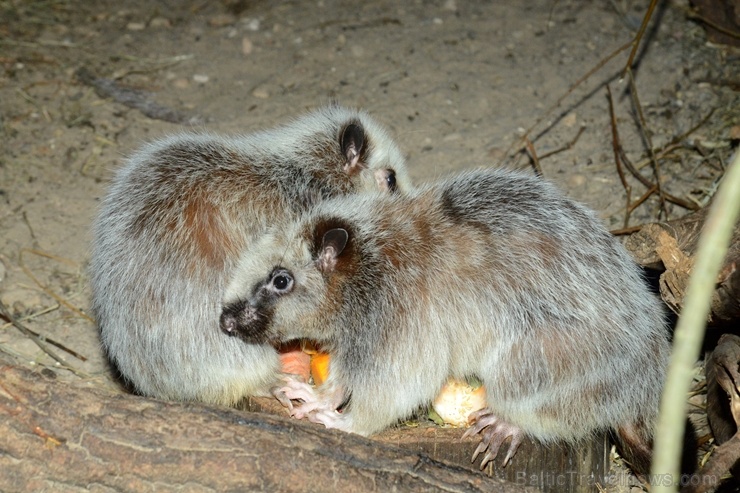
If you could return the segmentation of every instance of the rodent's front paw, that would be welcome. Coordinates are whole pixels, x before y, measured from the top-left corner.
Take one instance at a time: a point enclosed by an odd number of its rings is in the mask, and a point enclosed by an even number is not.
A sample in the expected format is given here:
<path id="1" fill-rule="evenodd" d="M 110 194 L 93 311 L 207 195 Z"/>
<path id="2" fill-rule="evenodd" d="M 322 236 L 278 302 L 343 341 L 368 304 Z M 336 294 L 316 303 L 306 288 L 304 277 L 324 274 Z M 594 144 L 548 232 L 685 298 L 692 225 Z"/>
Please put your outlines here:
<path id="1" fill-rule="evenodd" d="M 289 377 L 284 378 L 284 385 L 275 389 L 273 393 L 283 405 L 289 409 L 291 417 L 298 419 L 302 419 L 307 417 L 316 410 L 331 409 L 331 402 L 325 399 L 315 391 L 314 387 L 308 384 Z"/>
<path id="2" fill-rule="evenodd" d="M 308 420 L 312 422 L 322 424 L 327 428 L 332 428 L 347 432 L 352 432 L 352 427 L 351 418 L 345 413 L 332 409 L 321 409 L 312 413 L 308 416 Z"/>

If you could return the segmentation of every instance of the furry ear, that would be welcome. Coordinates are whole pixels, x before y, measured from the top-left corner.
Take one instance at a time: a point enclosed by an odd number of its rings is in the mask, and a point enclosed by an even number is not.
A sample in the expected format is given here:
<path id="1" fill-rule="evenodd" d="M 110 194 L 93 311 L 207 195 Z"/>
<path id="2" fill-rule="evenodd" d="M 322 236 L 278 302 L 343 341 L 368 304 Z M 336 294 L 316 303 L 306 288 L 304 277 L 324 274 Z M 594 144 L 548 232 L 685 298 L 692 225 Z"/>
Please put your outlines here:
<path id="1" fill-rule="evenodd" d="M 329 273 L 333 271 L 337 264 L 337 259 L 344 249 L 347 243 L 349 236 L 347 231 L 342 228 L 334 228 L 325 233 L 322 240 L 322 245 L 316 261 L 316 265 L 319 270 L 325 273 Z"/>
<path id="2" fill-rule="evenodd" d="M 349 123 L 343 130 L 340 139 L 341 150 L 346 159 L 344 166 L 344 171 L 351 175 L 359 171 L 360 161 L 360 157 L 362 153 L 365 139 L 363 127 L 357 123 Z"/>

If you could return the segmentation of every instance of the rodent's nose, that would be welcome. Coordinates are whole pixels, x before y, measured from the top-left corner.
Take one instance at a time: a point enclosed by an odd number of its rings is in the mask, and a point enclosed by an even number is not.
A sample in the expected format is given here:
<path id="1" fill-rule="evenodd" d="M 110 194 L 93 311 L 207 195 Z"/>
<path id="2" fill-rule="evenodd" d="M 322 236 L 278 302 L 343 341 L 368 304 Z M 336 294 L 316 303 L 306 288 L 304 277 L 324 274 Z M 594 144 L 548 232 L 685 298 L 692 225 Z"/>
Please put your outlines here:
<path id="1" fill-rule="evenodd" d="M 229 311 L 223 311 L 220 317 L 220 327 L 222 331 L 231 336 L 237 335 L 236 331 L 237 327 L 237 322 L 236 317 L 233 312 Z"/>

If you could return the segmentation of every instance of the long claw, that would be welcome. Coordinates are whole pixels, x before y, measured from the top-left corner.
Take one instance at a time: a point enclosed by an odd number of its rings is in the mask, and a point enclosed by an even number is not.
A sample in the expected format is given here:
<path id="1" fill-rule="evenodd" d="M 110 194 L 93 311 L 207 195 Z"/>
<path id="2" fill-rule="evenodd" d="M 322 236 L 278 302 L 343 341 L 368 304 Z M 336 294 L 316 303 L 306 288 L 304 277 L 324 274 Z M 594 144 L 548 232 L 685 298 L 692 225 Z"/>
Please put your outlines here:
<path id="1" fill-rule="evenodd" d="M 271 392 L 274 397 L 280 402 L 280 404 L 287 408 L 289 411 L 293 411 L 293 405 L 291 399 L 279 388 L 274 388 Z"/>
<path id="2" fill-rule="evenodd" d="M 463 439 L 476 434 L 482 434 L 481 441 L 478 445 L 473 454 L 471 462 L 474 462 L 481 453 L 485 452 L 481 460 L 480 467 L 482 471 L 489 462 L 491 462 L 496 458 L 501 447 L 506 440 L 510 438 L 508 450 L 503 462 L 504 467 L 508 465 L 524 438 L 524 434 L 522 430 L 515 426 L 500 419 L 494 415 L 490 409 L 484 409 L 470 414 L 469 420 L 472 424 L 463 435 Z"/>
<path id="3" fill-rule="evenodd" d="M 511 440 L 507 454 L 504 459 L 503 466 L 506 467 L 516 453 L 523 440 L 523 433 L 519 433 L 511 436 Z"/>
<path id="4" fill-rule="evenodd" d="M 471 463 L 475 461 L 478 455 L 483 452 L 488 448 L 488 446 L 485 442 L 481 441 L 475 450 L 471 459 Z"/>

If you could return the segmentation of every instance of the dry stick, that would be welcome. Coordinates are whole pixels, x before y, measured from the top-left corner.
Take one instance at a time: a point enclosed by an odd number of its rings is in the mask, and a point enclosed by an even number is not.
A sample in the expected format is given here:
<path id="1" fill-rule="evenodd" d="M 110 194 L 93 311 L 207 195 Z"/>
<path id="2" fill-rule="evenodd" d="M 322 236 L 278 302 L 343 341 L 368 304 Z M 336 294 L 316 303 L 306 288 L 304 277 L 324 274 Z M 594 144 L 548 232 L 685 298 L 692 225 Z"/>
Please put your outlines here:
<path id="1" fill-rule="evenodd" d="M 631 234 L 640 231 L 643 227 L 645 225 L 637 225 L 635 226 L 631 226 L 629 227 L 612 230 L 609 231 L 611 235 L 617 236 Z"/>
<path id="2" fill-rule="evenodd" d="M 660 148 L 653 151 L 656 157 L 657 158 L 662 157 L 669 152 L 677 148 L 682 147 L 681 141 L 685 139 L 706 123 L 711 117 L 715 111 L 716 108 L 712 108 L 707 115 L 703 118 L 694 126 L 685 132 L 677 136 Z M 635 168 L 639 170 L 651 163 L 651 159 L 647 158 L 640 162 L 635 164 Z"/>
<path id="3" fill-rule="evenodd" d="M 662 188 L 661 179 L 660 167 L 653 151 L 652 139 L 648 130 L 640 102 L 632 70 L 627 65 L 626 72 L 629 76 L 630 84 L 630 94 L 637 112 L 638 116 L 639 127 L 644 140 L 648 149 L 649 156 L 653 165 L 653 171 L 658 189 L 661 207 L 665 215 L 665 219 L 669 219 L 666 201 L 666 196 Z"/>
<path id="4" fill-rule="evenodd" d="M 531 158 L 533 167 L 536 175 L 542 178 L 543 174 L 542 169 L 534 147 L 531 141 L 526 136 L 526 147 Z"/>
<path id="5" fill-rule="evenodd" d="M 633 63 L 641 40 L 648 25 L 657 4 L 657 0 L 651 0 L 651 2 L 645 15 L 644 15 L 642 23 L 632 43 L 632 49 L 628 58 L 628 60 L 625 66 L 625 73 L 630 70 Z"/>
<path id="6" fill-rule="evenodd" d="M 712 21 L 690 10 L 687 13 L 687 17 L 698 20 L 706 24 L 716 30 L 724 34 L 737 39 L 740 39 L 740 33 L 737 32 L 719 25 Z"/>
<path id="7" fill-rule="evenodd" d="M 537 125 L 538 125 L 548 116 L 581 84 L 619 54 L 631 46 L 632 40 L 618 48 L 600 61 L 596 65 L 569 87 L 565 94 L 558 98 L 555 103 L 548 108 L 529 128 L 527 128 L 523 136 L 518 140 L 509 145 L 504 154 L 505 157 L 510 155 L 511 151 L 514 146 L 518 145 L 517 153 L 522 147 L 521 145 Z"/>
<path id="8" fill-rule="evenodd" d="M 62 350 L 84 362 L 88 360 L 86 357 L 82 355 L 49 337 L 40 334 L 26 327 L 27 331 L 52 345 Z M 48 307 L 40 311 L 31 314 L 24 317 L 16 318 L 15 321 L 20 322 L 24 322 L 58 309 L 61 305 L 57 305 Z M 0 329 L 4 330 L 6 328 L 14 325 L 11 319 L 7 324 L 3 325 Z"/>
<path id="9" fill-rule="evenodd" d="M 657 191 L 657 186 L 654 185 L 653 187 L 649 189 L 638 199 L 629 206 L 629 211 L 630 215 L 632 211 L 638 207 L 654 193 Z"/>
<path id="10" fill-rule="evenodd" d="M 587 127 L 581 126 L 578 131 L 576 135 L 570 142 L 563 146 L 554 150 L 548 152 L 540 156 L 539 157 L 540 161 L 546 158 L 561 152 L 569 150 L 573 148 Z"/>
<path id="11" fill-rule="evenodd" d="M 685 301 L 674 336 L 674 342 L 660 408 L 660 413 L 656 430 L 654 454 L 651 475 L 656 480 L 652 492 L 677 492 L 680 458 L 684 434 L 685 417 L 687 408 L 686 397 L 690 389 L 694 364 L 699 356 L 712 296 L 719 271 L 727 252 L 730 239 L 735 223 L 740 215 L 740 152 L 736 152 L 734 159 L 728 168 L 710 209 L 699 240 L 695 264 L 687 287 Z M 675 484 L 664 484 L 666 478 L 675 480 Z"/>
<path id="12" fill-rule="evenodd" d="M 532 130 L 538 125 L 560 105 L 574 90 L 615 57 L 631 46 L 632 50 L 626 67 L 630 67 L 633 61 L 642 36 L 654 10 L 657 0 L 652 0 L 639 31 L 635 38 L 621 46 L 604 58 L 585 74 L 569 87 L 565 94 L 558 98 L 555 103 L 548 108 L 525 132 L 521 139 L 510 144 L 503 156 L 509 156 L 512 149 L 515 145 L 518 145 L 517 153 L 522 149 L 522 144 L 528 137 Z"/>
<path id="13" fill-rule="evenodd" d="M 40 349 L 64 368 L 81 377 L 83 374 L 74 368 L 70 366 L 55 353 L 50 349 L 38 334 L 32 331 L 16 320 L 3 302 L 0 300 L 0 314 L 16 327 L 19 330 L 33 341 Z"/>
<path id="14" fill-rule="evenodd" d="M 20 252 L 20 264 L 25 274 L 30 278 L 47 294 L 56 300 L 59 304 L 63 305 L 80 316 L 92 322 L 95 322 L 93 318 L 86 314 L 66 300 L 52 291 L 46 286 L 42 284 L 34 274 L 26 266 L 23 260 L 23 255 L 25 252 L 59 261 L 64 261 L 73 265 L 77 265 L 73 261 L 37 250 L 23 248 Z"/>
<path id="15" fill-rule="evenodd" d="M 631 187 L 627 182 L 620 162 L 619 151 L 621 147 L 615 115 L 614 108 L 613 99 L 609 84 L 607 82 L 606 86 L 608 98 L 610 119 L 612 135 L 612 147 L 616 166 L 620 180 L 626 192 L 626 201 L 624 223 L 624 228 L 629 227 L 629 219 L 632 209 L 630 205 L 631 197 Z"/>
<path id="16" fill-rule="evenodd" d="M 658 186 L 652 182 L 637 171 L 625 154 L 622 148 L 620 151 L 620 155 L 623 163 L 630 172 L 636 178 L 645 186 L 650 188 Z M 670 202 L 692 211 L 698 210 L 702 207 L 694 203 L 672 195 L 666 192 L 664 192 L 665 199 Z"/>

